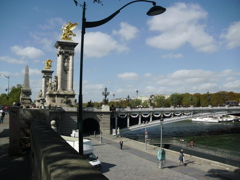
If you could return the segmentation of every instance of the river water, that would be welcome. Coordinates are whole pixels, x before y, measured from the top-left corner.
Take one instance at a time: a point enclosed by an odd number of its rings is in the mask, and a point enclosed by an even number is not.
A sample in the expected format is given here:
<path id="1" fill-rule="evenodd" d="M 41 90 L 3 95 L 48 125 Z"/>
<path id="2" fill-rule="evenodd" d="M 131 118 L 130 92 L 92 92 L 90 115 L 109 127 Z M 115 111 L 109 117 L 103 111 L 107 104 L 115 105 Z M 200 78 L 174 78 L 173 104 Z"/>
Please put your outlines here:
<path id="1" fill-rule="evenodd" d="M 193 140 L 197 143 L 207 146 L 214 143 L 209 143 L 209 141 L 216 142 L 220 142 L 213 145 L 217 148 L 225 148 L 236 151 L 240 151 L 240 122 L 218 123 L 193 122 L 190 120 L 186 120 L 184 121 L 176 122 L 163 125 L 162 138 L 163 136 L 163 142 L 167 142 L 173 139 L 177 140 L 184 139 L 188 141 Z M 148 131 L 148 139 L 151 139 L 151 143 L 159 143 L 160 139 L 160 125 L 158 126 L 150 127 L 145 130 Z M 145 129 L 140 129 L 142 130 L 138 130 L 124 133 L 122 136 L 143 142 L 145 141 L 145 134 L 144 136 Z M 224 142 L 224 146 L 220 146 L 223 144 Z"/>

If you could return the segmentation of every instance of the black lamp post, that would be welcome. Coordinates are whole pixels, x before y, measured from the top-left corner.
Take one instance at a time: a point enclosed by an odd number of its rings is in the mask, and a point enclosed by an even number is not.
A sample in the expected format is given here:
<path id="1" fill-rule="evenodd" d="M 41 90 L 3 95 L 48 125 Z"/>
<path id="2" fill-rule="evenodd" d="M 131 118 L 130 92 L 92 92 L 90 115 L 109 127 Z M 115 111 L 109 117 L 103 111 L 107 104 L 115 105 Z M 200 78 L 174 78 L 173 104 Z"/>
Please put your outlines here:
<path id="1" fill-rule="evenodd" d="M 84 43 L 84 39 L 85 29 L 87 28 L 91 28 L 95 27 L 100 26 L 106 23 L 116 16 L 122 9 L 131 4 L 137 2 L 148 2 L 153 4 L 153 6 L 147 13 L 147 15 L 152 16 L 164 13 L 166 10 L 166 9 L 160 6 L 156 6 L 156 2 L 152 1 L 144 0 L 137 0 L 128 3 L 119 9 L 107 18 L 97 21 L 91 22 L 87 22 L 85 17 L 86 3 L 84 2 L 82 8 L 83 6 L 82 21 L 82 26 L 81 39 L 80 64 L 80 68 L 79 89 L 79 100 L 78 115 L 78 119 L 79 139 L 79 152 L 82 156 L 83 154 L 83 128 L 82 123 L 83 119 L 82 100 L 82 90 L 83 72 L 83 57 Z M 77 6 L 78 4 L 79 3 L 75 0 L 74 0 L 74 2 Z"/>

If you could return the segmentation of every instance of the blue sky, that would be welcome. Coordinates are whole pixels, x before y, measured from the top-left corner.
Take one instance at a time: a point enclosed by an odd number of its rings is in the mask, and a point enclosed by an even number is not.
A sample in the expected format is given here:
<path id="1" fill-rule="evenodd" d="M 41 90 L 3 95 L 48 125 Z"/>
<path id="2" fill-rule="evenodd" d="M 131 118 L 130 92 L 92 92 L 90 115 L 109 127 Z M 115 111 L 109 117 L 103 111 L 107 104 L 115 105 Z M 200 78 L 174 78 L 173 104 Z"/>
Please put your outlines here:
<path id="1" fill-rule="evenodd" d="M 151 3 L 141 2 L 131 4 L 125 8 L 111 21 L 99 27 L 86 29 L 84 53 L 83 80 L 83 101 L 99 101 L 103 99 L 102 92 L 106 86 L 110 94 L 109 99 L 117 98 L 136 97 L 136 90 L 140 91 L 137 96 L 149 96 L 153 94 L 190 93 L 214 93 L 220 91 L 229 91 L 240 92 L 240 0 L 156 0 L 157 4 L 167 9 L 165 13 L 154 17 L 147 16 L 146 13 L 152 5 Z M 73 0 L 44 0 L 40 1 L 26 0 L 0 0 L 0 64 L 0 72 L 10 77 L 10 87 L 23 83 L 25 65 L 28 65 L 30 70 L 30 85 L 32 89 L 32 99 L 34 100 L 41 88 L 41 71 L 44 67 L 43 61 L 47 59 L 53 60 L 54 75 L 56 75 L 57 50 L 53 46 L 61 37 L 61 27 L 69 21 L 73 23 L 77 22 L 80 24 L 72 31 L 78 35 L 72 39 L 80 44 L 75 49 L 76 53 L 74 59 L 74 88 L 77 98 L 79 87 L 79 59 L 81 31 L 82 8 L 74 4 Z M 105 18 L 130 1 L 124 0 L 102 0 L 103 6 L 90 0 L 86 0 L 87 5 L 86 16 L 87 21 L 96 21 Z M 4 76 L 0 76 L 0 93 L 5 93 L 8 81 Z M 84 0 L 78 0 L 79 4 L 83 4 Z"/>

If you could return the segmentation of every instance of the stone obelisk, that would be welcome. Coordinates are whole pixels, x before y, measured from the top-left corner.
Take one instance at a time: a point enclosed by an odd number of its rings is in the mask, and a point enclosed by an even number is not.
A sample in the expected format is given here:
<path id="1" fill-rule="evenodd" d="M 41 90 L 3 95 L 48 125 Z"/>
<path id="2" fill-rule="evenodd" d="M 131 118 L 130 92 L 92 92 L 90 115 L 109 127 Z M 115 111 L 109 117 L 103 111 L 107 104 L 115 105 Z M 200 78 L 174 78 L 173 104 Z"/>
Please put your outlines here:
<path id="1" fill-rule="evenodd" d="M 25 70 L 24 77 L 24 81 L 23 85 L 21 89 L 20 100 L 21 106 L 24 108 L 29 108 L 31 105 L 32 99 L 31 101 L 30 95 L 32 94 L 29 81 L 29 69 L 28 65 L 26 65 Z"/>

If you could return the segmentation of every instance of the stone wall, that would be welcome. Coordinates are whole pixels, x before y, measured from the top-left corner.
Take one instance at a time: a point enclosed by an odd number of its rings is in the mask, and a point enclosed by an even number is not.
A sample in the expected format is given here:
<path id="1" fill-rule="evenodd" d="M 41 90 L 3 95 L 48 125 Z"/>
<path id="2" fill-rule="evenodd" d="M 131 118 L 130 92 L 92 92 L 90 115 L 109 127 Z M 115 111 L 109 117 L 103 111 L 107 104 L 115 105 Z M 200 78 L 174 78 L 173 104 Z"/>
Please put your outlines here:
<path id="1" fill-rule="evenodd" d="M 31 120 L 31 126 L 30 130 L 31 134 L 31 165 L 33 174 L 33 178 L 37 180 L 53 180 L 51 179 L 64 180 L 86 179 L 93 180 L 104 180 L 108 179 L 101 173 L 92 166 L 76 151 L 63 139 L 52 129 L 49 126 L 49 125 L 41 121 L 37 121 Z"/>

